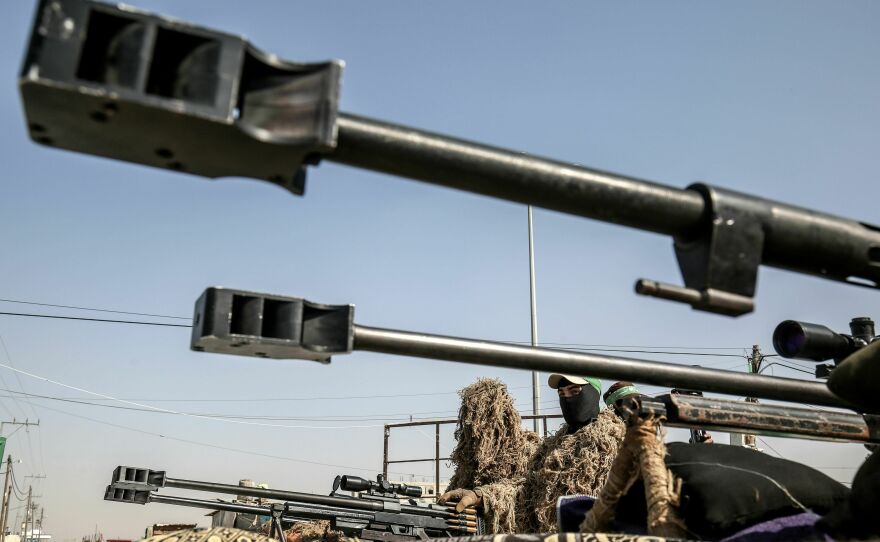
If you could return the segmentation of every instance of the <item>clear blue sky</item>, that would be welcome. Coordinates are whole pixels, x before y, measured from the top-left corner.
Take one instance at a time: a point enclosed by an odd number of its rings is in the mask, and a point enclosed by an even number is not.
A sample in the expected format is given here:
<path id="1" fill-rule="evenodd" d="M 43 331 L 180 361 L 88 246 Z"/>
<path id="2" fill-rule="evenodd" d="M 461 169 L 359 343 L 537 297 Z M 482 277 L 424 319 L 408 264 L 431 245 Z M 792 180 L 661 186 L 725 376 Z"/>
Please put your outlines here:
<path id="1" fill-rule="evenodd" d="M 136 6 L 249 37 L 259 48 L 293 60 L 344 59 L 342 110 L 684 187 L 696 179 L 877 224 L 875 175 L 880 167 L 880 34 L 876 31 L 880 5 L 872 2 L 607 3 L 445 2 L 234 2 L 142 0 Z M 0 298 L 186 316 L 203 288 L 214 285 L 301 296 L 320 302 L 355 303 L 360 324 L 500 340 L 529 340 L 526 207 L 327 163 L 310 170 L 306 196 L 298 199 L 269 184 L 240 179 L 214 181 L 43 148 L 28 140 L 15 84 L 35 2 L 6 2 L 0 52 L 0 154 L 4 166 L 0 206 Z M 180 411 L 297 418 L 258 423 L 335 429 L 254 426 L 19 397 L 0 391 L 1 419 L 40 417 L 40 427 L 10 437 L 20 486 L 28 474 L 47 474 L 34 487 L 46 512 L 46 529 L 59 539 L 77 539 L 97 527 L 110 537 L 137 537 L 148 523 L 201 518 L 198 511 L 153 505 L 141 509 L 100 500 L 113 467 L 120 464 L 166 469 L 171 476 L 231 482 L 247 477 L 289 489 L 326 492 L 335 473 L 367 475 L 380 471 L 384 419 L 455 415 L 457 390 L 480 376 L 499 376 L 510 386 L 525 411 L 529 403 L 529 373 L 360 353 L 338 358 L 329 366 L 190 353 L 188 330 L 0 316 L 1 363 L 79 388 Z M 736 355 L 757 342 L 768 352 L 775 323 L 790 318 L 821 322 L 843 330 L 851 316 L 880 316 L 876 292 L 770 269 L 761 269 L 756 313 L 735 320 L 694 312 L 680 305 L 634 296 L 631 284 L 640 277 L 680 283 L 670 241 L 665 237 L 539 210 L 535 214 L 540 340 L 550 343 L 675 346 Z M 860 447 L 768 438 L 772 448 L 848 482 L 865 454 Z M 0 367 L 3 388 L 95 402 L 94 397 Z M 394 434 L 391 448 L 397 458 L 431 456 L 434 438 L 429 431 Z M 654 356 L 666 361 L 745 370 L 745 361 L 735 357 Z M 0 303 L 0 311 L 96 316 L 100 314 Z M 203 444 L 258 452 L 287 459 L 252 456 Z M 555 401 L 545 386 L 543 399 L 553 412 Z M 776 375 L 804 376 L 776 366 Z M 419 476 L 430 468 L 405 467 Z M 446 431 L 444 453 L 452 446 Z"/>

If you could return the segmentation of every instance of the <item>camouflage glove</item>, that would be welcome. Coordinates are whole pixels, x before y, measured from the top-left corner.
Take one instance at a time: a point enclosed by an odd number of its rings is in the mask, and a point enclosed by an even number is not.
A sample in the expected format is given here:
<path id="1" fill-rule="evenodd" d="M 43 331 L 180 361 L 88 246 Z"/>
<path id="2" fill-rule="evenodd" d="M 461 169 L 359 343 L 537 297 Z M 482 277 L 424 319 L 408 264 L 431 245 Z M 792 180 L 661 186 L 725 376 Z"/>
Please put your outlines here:
<path id="1" fill-rule="evenodd" d="M 456 489 L 447 492 L 438 498 L 438 504 L 445 504 L 449 501 L 456 502 L 455 511 L 460 513 L 467 507 L 482 507 L 482 496 L 480 490 Z"/>

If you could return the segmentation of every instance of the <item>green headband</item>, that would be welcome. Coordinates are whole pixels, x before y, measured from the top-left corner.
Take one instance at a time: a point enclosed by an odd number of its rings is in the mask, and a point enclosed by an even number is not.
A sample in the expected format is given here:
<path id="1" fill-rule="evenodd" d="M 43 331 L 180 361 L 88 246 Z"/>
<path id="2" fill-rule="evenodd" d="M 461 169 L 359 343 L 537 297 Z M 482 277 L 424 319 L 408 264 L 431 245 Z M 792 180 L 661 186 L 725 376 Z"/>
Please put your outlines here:
<path id="1" fill-rule="evenodd" d="M 640 393 L 638 389 L 634 386 L 626 386 L 617 390 L 610 395 L 605 401 L 606 406 L 610 406 L 614 403 L 619 399 L 632 394 L 636 394 Z"/>
<path id="2" fill-rule="evenodd" d="M 583 379 L 587 380 L 588 384 L 595 388 L 597 392 L 601 394 L 601 380 L 597 378 L 584 376 Z"/>

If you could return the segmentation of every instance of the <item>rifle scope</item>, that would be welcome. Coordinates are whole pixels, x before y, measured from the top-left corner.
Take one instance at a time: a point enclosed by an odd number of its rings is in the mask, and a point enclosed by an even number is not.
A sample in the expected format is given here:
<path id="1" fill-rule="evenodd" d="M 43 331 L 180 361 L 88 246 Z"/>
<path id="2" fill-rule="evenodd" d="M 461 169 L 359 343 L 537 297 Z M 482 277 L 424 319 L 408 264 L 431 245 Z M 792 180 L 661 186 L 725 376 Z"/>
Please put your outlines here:
<path id="1" fill-rule="evenodd" d="M 802 359 L 817 362 L 832 360 L 838 361 L 842 360 L 857 350 L 876 340 L 874 324 L 873 319 L 866 317 L 858 317 L 851 320 L 850 325 L 851 335 L 840 334 L 823 325 L 789 320 L 781 322 L 773 332 L 773 344 L 777 353 L 785 358 Z"/>
<path id="2" fill-rule="evenodd" d="M 345 475 L 341 477 L 340 488 L 346 491 L 360 492 L 365 491 L 369 491 L 388 494 L 392 493 L 398 495 L 417 498 L 422 496 L 422 489 L 421 487 L 389 482 L 380 474 L 376 482 L 355 476 Z"/>

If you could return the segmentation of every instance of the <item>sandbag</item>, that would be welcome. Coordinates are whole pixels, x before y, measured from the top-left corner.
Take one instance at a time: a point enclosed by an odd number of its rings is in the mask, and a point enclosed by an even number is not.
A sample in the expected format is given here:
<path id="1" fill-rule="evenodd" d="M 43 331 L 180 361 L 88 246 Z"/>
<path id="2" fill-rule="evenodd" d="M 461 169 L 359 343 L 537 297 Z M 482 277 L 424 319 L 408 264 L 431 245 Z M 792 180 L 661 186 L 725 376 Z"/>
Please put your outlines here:
<path id="1" fill-rule="evenodd" d="M 818 514 L 824 514 L 849 497 L 848 488 L 824 474 L 807 466 L 743 447 L 718 444 L 692 444 L 676 442 L 667 444 L 666 466 L 682 481 L 682 494 L 679 512 L 689 531 L 702 538 L 717 539 L 761 522 L 810 510 Z M 616 519 L 620 524 L 645 523 L 646 509 L 643 484 L 639 480 L 618 503 Z"/>
<path id="2" fill-rule="evenodd" d="M 839 504 L 819 522 L 819 526 L 837 539 L 866 539 L 877 540 L 880 536 L 880 522 L 877 517 L 880 512 L 880 451 L 874 451 L 858 470 L 854 478 L 850 498 L 845 502 Z"/>

